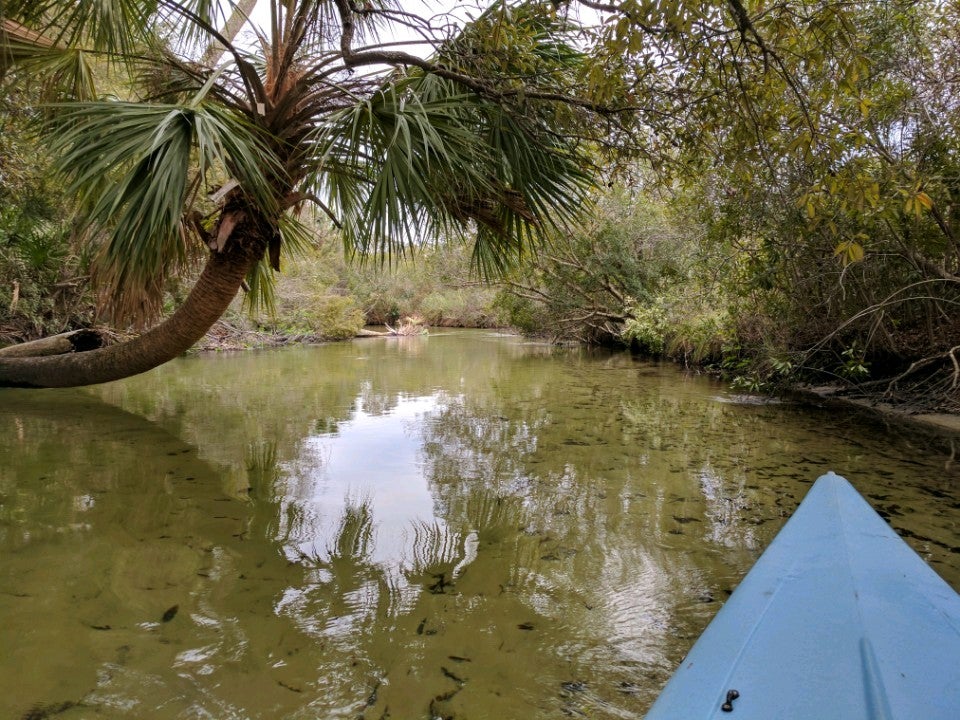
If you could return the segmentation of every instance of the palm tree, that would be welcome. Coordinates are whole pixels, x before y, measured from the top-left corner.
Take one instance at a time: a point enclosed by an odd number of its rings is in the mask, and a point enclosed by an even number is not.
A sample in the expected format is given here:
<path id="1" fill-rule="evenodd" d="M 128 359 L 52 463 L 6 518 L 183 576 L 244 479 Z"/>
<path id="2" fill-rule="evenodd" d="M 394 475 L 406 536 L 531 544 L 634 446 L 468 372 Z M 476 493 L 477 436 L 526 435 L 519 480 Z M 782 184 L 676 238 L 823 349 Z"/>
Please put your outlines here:
<path id="1" fill-rule="evenodd" d="M 53 357 L 0 358 L 0 386 L 54 387 L 100 383 L 147 371 L 188 350 L 220 317 L 243 285 L 262 291 L 283 255 L 307 240 L 296 215 L 304 204 L 313 203 L 337 225 L 351 251 L 389 256 L 406 252 L 424 237 L 472 237 L 476 265 L 487 274 L 497 273 L 538 242 L 544 229 L 568 224 L 583 206 L 590 181 L 578 123 L 599 109 L 577 95 L 584 58 L 573 39 L 576 27 L 550 3 L 499 3 L 464 27 L 453 28 L 403 11 L 390 0 L 271 0 L 265 29 L 248 22 L 246 44 L 235 42 L 236 28 L 221 32 L 224 8 L 243 18 L 244 10 L 207 0 L 5 0 L 2 19 L 28 32 L 6 33 L 2 55 L 60 88 L 68 87 L 74 99 L 49 106 L 43 130 L 68 188 L 78 199 L 83 230 L 102 243 L 96 273 L 115 316 L 144 321 L 159 315 L 165 282 L 205 255 L 205 266 L 188 298 L 173 314 L 132 341 Z M 127 99 L 97 97 L 92 62 L 122 67 L 136 79 Z M 398 26 L 409 27 L 433 47 L 427 60 L 379 38 Z"/>

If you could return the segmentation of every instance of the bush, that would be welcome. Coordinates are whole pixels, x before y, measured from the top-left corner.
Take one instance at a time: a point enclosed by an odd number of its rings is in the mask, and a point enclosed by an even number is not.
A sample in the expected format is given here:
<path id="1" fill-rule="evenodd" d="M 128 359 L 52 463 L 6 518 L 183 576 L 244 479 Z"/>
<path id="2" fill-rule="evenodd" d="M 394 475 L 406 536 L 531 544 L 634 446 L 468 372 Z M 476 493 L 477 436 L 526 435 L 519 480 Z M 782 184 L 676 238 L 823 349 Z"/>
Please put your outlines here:
<path id="1" fill-rule="evenodd" d="M 658 298 L 652 302 L 644 305 L 629 308 L 630 317 L 626 320 L 622 334 L 623 339 L 634 345 L 641 351 L 647 354 L 658 356 L 663 355 L 666 348 L 670 329 L 669 318 L 662 298 Z"/>
<path id="2" fill-rule="evenodd" d="M 90 250 L 81 251 L 67 220 L 72 212 L 59 187 L 51 180 L 43 148 L 30 137 L 28 126 L 30 115 L 25 99 L 12 93 L 0 100 L 0 343 L 7 341 L 16 342 L 90 325 L 93 319 L 95 306 L 88 282 Z"/>
<path id="3" fill-rule="evenodd" d="M 556 339 L 601 343 L 634 344 L 649 353 L 659 355 L 666 350 L 670 307 L 681 300 L 692 284 L 698 225 L 687 218 L 680 203 L 670 204 L 640 190 L 618 189 L 599 199 L 593 216 L 580 229 L 556 234 L 542 253 L 532 258 L 507 281 L 497 302 L 515 327 L 528 333 L 549 335 Z"/>
<path id="4" fill-rule="evenodd" d="M 435 247 L 421 248 L 414 257 L 401 260 L 392 266 L 382 266 L 374 260 L 359 265 L 351 265 L 346 269 L 347 287 L 362 307 L 368 324 L 395 324 L 401 317 L 421 315 L 429 325 L 455 327 L 493 327 L 501 324 L 501 313 L 495 308 L 496 289 L 479 281 L 473 274 L 469 250 L 461 245 L 440 245 Z"/>
<path id="5" fill-rule="evenodd" d="M 312 327 L 314 333 L 319 335 L 325 339 L 344 339 L 356 336 L 364 324 L 364 315 L 353 298 L 340 296 L 327 296 L 318 299 L 312 308 L 302 311 L 301 317 L 304 324 Z"/>

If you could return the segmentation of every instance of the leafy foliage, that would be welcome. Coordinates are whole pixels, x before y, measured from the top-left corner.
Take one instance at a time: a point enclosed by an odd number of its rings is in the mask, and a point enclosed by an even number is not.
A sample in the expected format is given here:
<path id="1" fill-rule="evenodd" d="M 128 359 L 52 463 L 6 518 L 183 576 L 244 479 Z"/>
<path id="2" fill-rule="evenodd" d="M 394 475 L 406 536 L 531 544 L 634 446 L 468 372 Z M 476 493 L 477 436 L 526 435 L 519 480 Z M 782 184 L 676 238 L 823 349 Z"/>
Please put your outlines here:
<path id="1" fill-rule="evenodd" d="M 230 172 L 265 212 L 277 213 L 277 201 L 265 175 L 278 167 L 268 145 L 247 121 L 214 104 L 171 105 L 105 101 L 93 103 L 75 103 L 57 108 L 47 123 L 59 167 L 70 179 L 69 189 L 88 209 L 86 215 L 89 228 L 110 228 L 100 259 L 101 280 L 116 290 L 112 305 L 120 316 L 149 317 L 156 314 L 166 279 L 184 270 L 202 247 L 184 213 L 192 210 L 197 188 L 210 174 Z"/>
<path id="2" fill-rule="evenodd" d="M 495 288 L 478 280 L 472 271 L 470 250 L 455 244 L 442 244 L 421 251 L 416 258 L 400 262 L 391 273 L 383 268 L 371 265 L 345 267 L 343 278 L 348 292 L 361 304 L 368 324 L 386 324 L 395 325 L 405 317 L 418 316 L 429 326 L 468 327 L 495 327 L 503 323 L 499 312 L 494 308 Z"/>
<path id="3" fill-rule="evenodd" d="M 609 79 L 595 66 L 589 80 L 600 89 L 625 92 L 618 84 L 630 79 L 642 149 L 638 149 L 661 180 L 682 185 L 699 206 L 698 216 L 706 229 L 698 272 L 717 275 L 720 306 L 728 308 L 730 337 L 726 362 L 731 373 L 763 385 L 786 377 L 854 382 L 899 393 L 882 378 L 921 368 L 942 373 L 945 406 L 957 406 L 953 350 L 960 345 L 960 326 L 955 319 L 960 287 L 960 247 L 956 236 L 958 187 L 956 29 L 960 8 L 955 2 L 842 3 L 798 1 L 769 5 L 730 0 L 712 3 L 662 2 L 620 4 L 619 17 L 598 30 L 608 54 L 625 72 Z M 678 327 L 652 302 L 637 308 L 633 330 L 659 348 L 657 327 Z"/>
<path id="4" fill-rule="evenodd" d="M 321 188 L 328 185 L 335 208 L 345 219 L 343 239 L 356 252 L 381 255 L 388 259 L 414 248 L 422 236 L 457 237 L 471 222 L 476 230 L 475 257 L 478 268 L 487 275 L 499 274 L 537 240 L 537 228 L 561 226 L 572 218 L 571 210 L 585 202 L 590 179 L 580 168 L 581 158 L 532 123 L 466 92 L 454 83 L 428 75 L 414 76 L 379 90 L 373 97 L 336 114 L 323 126 L 317 141 L 325 158 L 314 181 Z"/>
<path id="5" fill-rule="evenodd" d="M 27 31 L 5 32 L 3 63 L 33 70 L 60 101 L 47 125 L 63 174 L 79 195 L 89 237 L 106 236 L 98 277 L 116 289 L 115 305 L 129 314 L 157 309 L 162 288 L 197 256 L 236 241 L 260 261 L 247 280 L 264 299 L 283 257 L 306 244 L 297 213 L 312 202 L 340 227 L 347 252 L 393 265 L 431 243 L 469 239 L 474 266 L 488 277 L 505 277 L 510 289 L 499 301 L 517 324 L 547 326 L 558 336 L 632 343 L 654 353 L 719 362 L 753 388 L 781 378 L 825 376 L 861 383 L 921 367 L 949 373 L 960 341 L 955 309 L 960 300 L 960 192 L 957 27 L 960 7 L 954 0 L 895 0 L 889 3 L 795 0 L 774 4 L 741 1 L 495 2 L 452 33 L 389 2 L 359 4 L 336 0 L 271 1 L 269 25 L 256 30 L 257 43 L 242 46 L 220 32 L 226 7 L 205 0 L 108 0 L 96 3 L 8 0 L 3 11 Z M 137 71 L 119 99 L 98 96 L 93 81 L 97 64 Z M 411 25 L 433 48 L 429 58 L 405 53 L 377 33 Z M 636 191 L 607 198 L 592 212 L 591 195 L 600 168 Z M 417 290 L 415 302 L 439 319 L 449 318 L 453 295 Z M 387 313 L 386 303 L 371 289 L 362 301 L 370 313 Z M 960 370 L 945 379 L 955 395 Z"/>
<path id="6" fill-rule="evenodd" d="M 547 247 L 508 278 L 499 302 L 508 312 L 511 323 L 529 332 L 546 332 L 560 338 L 594 342 L 642 342 L 649 353 L 660 354 L 666 350 L 666 294 L 673 288 L 691 282 L 691 256 L 696 250 L 697 227 L 648 192 L 638 189 L 630 192 L 620 189 L 603 196 L 589 221 L 572 232 L 555 234 Z"/>
<path id="7" fill-rule="evenodd" d="M 67 220 L 71 209 L 50 176 L 45 149 L 27 131 L 31 113 L 22 109 L 27 96 L 7 96 L 0 103 L 0 341 L 31 339 L 43 333 L 58 332 L 89 323 L 93 308 L 87 281 L 89 253 L 78 243 Z"/>

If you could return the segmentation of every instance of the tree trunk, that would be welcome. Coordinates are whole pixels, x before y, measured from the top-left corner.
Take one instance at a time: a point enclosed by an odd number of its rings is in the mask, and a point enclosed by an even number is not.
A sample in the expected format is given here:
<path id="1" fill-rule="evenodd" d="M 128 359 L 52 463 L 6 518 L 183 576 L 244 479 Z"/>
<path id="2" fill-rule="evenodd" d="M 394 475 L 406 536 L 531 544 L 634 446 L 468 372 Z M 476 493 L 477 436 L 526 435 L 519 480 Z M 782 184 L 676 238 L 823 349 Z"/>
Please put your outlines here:
<path id="1" fill-rule="evenodd" d="M 249 237 L 240 237 L 236 232 L 223 251 L 211 255 L 199 279 L 182 306 L 165 321 L 131 341 L 89 351 L 43 357 L 11 358 L 0 357 L 0 387 L 70 387 L 96 384 L 124 378 L 150 370 L 178 356 L 195 344 L 224 313 L 235 296 L 247 273 L 262 256 L 265 244 Z"/>
<path id="2" fill-rule="evenodd" d="M 257 0 L 239 0 L 233 9 L 220 34 L 226 41 L 232 43 L 256 6 Z M 207 48 L 200 62 L 203 66 L 212 67 L 219 62 L 226 49 L 219 41 L 213 40 Z"/>
<path id="3" fill-rule="evenodd" d="M 0 348 L 0 358 L 21 357 L 19 358 L 45 356 L 93 350 L 105 345 L 104 336 L 97 331 L 90 329 L 81 329 L 18 344 Z"/>

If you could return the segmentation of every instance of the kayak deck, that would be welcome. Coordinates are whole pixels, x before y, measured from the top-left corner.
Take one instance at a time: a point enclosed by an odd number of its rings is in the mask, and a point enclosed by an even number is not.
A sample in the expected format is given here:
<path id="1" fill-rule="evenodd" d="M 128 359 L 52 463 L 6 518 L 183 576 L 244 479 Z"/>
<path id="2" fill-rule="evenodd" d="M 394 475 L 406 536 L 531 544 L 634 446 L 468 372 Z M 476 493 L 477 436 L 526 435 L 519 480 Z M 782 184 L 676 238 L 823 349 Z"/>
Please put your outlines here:
<path id="1" fill-rule="evenodd" d="M 960 720 L 960 597 L 887 525 L 845 479 L 832 473 L 821 477 L 694 646 L 647 715 L 645 720 L 694 720 L 720 718 L 736 720 Z"/>

